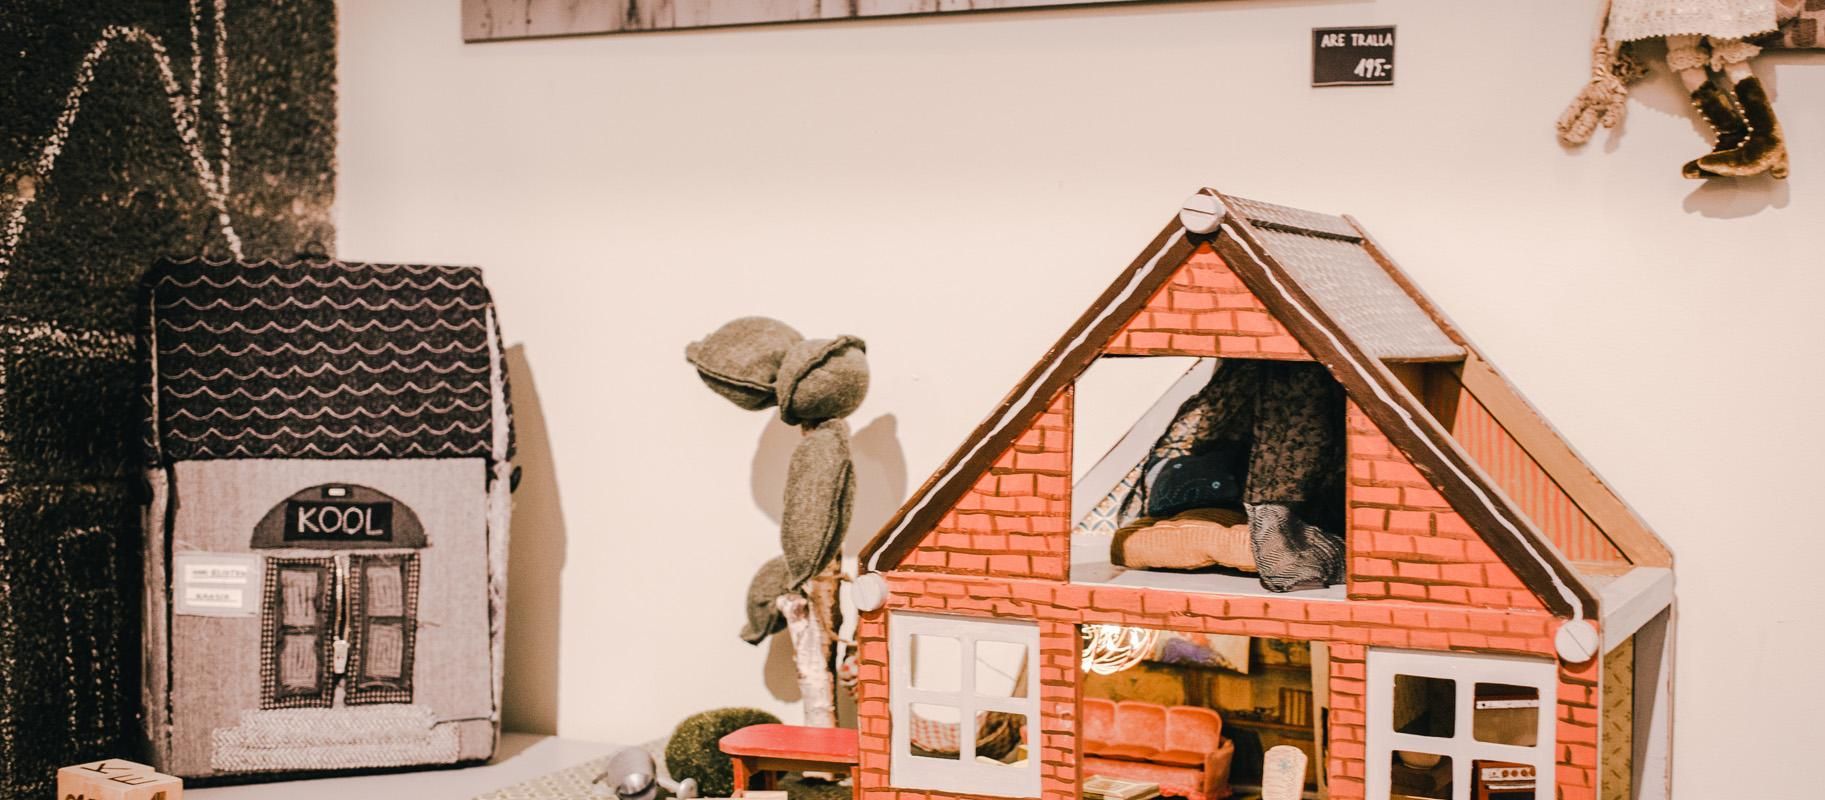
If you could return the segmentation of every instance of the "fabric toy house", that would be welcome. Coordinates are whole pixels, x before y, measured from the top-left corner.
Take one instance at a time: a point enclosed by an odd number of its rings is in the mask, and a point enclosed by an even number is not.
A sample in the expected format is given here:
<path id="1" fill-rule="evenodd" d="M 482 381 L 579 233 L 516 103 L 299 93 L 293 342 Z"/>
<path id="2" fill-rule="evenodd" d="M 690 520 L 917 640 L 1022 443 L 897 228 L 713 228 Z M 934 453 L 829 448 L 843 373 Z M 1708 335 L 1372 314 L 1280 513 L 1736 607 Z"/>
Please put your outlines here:
<path id="1" fill-rule="evenodd" d="M 512 436 L 503 355 L 490 296 L 475 268 L 315 262 L 223 263 L 194 260 L 159 264 L 147 278 L 151 502 L 147 510 L 146 725 L 158 769 L 185 778 L 406 767 L 483 760 L 493 754 L 499 721 Z"/>
<path id="2" fill-rule="evenodd" d="M 1206 189 L 1194 196 L 861 552 L 857 584 L 860 758 L 855 784 L 861 800 L 965 797 L 1076 798 L 1092 773 L 1081 648 L 1092 625 L 1265 637 L 1311 644 L 1314 706 L 1299 713 L 1316 727 L 1315 781 L 1333 798 L 1663 798 L 1668 796 L 1673 578 L 1671 553 L 1351 219 L 1245 200 Z M 1238 361 L 1317 362 L 1344 390 L 1343 581 L 1327 588 L 1272 593 L 1251 577 L 1213 572 L 1126 570 L 1110 563 L 1110 537 L 1096 528 L 1180 403 L 1211 377 L 1211 363 Z M 1078 379 L 1100 358 L 1204 358 L 1108 455 L 1073 485 L 1074 401 Z M 941 711 L 960 721 L 1016 716 L 1025 746 L 1023 758 L 978 759 L 965 735 L 959 758 L 934 758 L 909 746 L 909 727 Z M 925 676 L 934 657 L 962 677 L 945 682 Z M 996 683 L 994 664 L 1018 664 L 1014 681 Z"/>

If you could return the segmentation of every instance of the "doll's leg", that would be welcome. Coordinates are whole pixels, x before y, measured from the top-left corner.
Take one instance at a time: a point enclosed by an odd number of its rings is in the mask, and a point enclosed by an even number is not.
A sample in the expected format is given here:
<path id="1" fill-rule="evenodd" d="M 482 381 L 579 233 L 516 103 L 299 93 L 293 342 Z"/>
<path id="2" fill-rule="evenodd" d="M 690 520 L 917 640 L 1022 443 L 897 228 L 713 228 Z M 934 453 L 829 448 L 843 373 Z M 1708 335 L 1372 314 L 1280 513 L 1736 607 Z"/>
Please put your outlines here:
<path id="1" fill-rule="evenodd" d="M 1737 147 L 1727 152 L 1718 152 L 1700 158 L 1698 166 L 1704 171 L 1722 175 L 1747 176 L 1768 172 L 1778 180 L 1788 175 L 1788 155 L 1781 129 L 1765 89 L 1751 68 L 1750 60 L 1761 51 L 1758 46 L 1739 40 L 1713 40 L 1711 44 L 1712 66 L 1722 70 L 1749 131 L 1747 138 Z"/>
<path id="2" fill-rule="evenodd" d="M 1748 138 L 1748 126 L 1727 89 L 1716 81 L 1710 67 L 1711 60 L 1703 49 L 1701 37 L 1693 35 L 1667 37 L 1667 63 L 1684 85 L 1693 106 L 1713 131 L 1714 142 L 1710 155 L 1733 152 Z M 1702 179 L 1717 176 L 1705 169 L 1698 158 L 1683 165 L 1682 175 L 1689 179 Z"/>
<path id="3" fill-rule="evenodd" d="M 1701 48 L 1701 37 L 1696 35 L 1671 36 L 1666 38 L 1668 67 L 1679 77 L 1688 93 L 1697 92 L 1709 79 L 1709 59 Z"/>

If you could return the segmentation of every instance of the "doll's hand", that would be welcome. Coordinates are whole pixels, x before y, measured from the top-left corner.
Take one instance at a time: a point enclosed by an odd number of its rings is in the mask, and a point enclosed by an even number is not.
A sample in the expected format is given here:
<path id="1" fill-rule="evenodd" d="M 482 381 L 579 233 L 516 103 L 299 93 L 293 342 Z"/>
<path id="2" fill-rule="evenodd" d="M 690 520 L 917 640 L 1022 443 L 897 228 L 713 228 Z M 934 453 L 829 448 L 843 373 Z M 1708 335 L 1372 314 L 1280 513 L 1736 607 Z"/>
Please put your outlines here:
<path id="1" fill-rule="evenodd" d="M 1615 127 L 1622 120 L 1626 95 L 1615 94 L 1611 89 L 1593 79 L 1580 93 L 1562 114 L 1556 125 L 1560 141 L 1569 146 L 1581 145 L 1589 141 L 1599 124 L 1605 127 Z"/>
<path id="2" fill-rule="evenodd" d="M 1639 63 L 1627 52 L 1613 53 L 1608 42 L 1600 37 L 1594 47 L 1591 78 L 1561 115 L 1556 126 L 1560 141 L 1567 146 L 1577 146 L 1588 142 L 1598 125 L 1612 129 L 1621 122 L 1625 114 L 1628 83 L 1640 77 Z"/>

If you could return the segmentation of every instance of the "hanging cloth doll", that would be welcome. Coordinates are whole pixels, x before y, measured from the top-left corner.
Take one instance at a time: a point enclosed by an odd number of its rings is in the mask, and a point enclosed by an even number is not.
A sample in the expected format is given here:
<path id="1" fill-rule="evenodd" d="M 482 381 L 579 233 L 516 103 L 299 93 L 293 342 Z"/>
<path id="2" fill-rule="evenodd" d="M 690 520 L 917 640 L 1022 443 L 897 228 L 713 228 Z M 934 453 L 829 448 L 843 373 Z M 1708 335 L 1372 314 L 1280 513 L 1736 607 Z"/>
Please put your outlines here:
<path id="1" fill-rule="evenodd" d="M 1250 544 L 1263 587 L 1279 592 L 1315 588 L 1341 582 L 1345 557 L 1341 532 L 1343 520 L 1344 396 L 1342 389 L 1319 364 L 1299 362 L 1236 360 L 1222 362 L 1206 387 L 1182 405 L 1169 432 L 1150 452 L 1137 487 L 1124 501 L 1124 516 L 1137 504 L 1145 506 L 1159 467 L 1176 458 L 1199 458 L 1225 453 L 1246 454 L 1246 477 L 1241 500 L 1248 516 Z M 1190 436 L 1174 435 L 1183 432 L 1188 425 Z"/>
<path id="2" fill-rule="evenodd" d="M 1656 39 L 1665 39 L 1668 66 L 1678 75 L 1693 105 L 1716 133 L 1712 151 L 1683 165 L 1682 174 L 1691 179 L 1752 176 L 1766 172 L 1778 179 L 1788 175 L 1788 153 L 1768 95 L 1749 63 L 1762 49 L 1748 39 L 1777 30 L 1777 0 L 1611 0 L 1594 52 L 1592 80 L 1559 119 L 1559 138 L 1570 146 L 1586 143 L 1598 124 L 1613 128 L 1622 118 L 1628 85 L 1646 72 L 1628 51 L 1633 43 Z"/>

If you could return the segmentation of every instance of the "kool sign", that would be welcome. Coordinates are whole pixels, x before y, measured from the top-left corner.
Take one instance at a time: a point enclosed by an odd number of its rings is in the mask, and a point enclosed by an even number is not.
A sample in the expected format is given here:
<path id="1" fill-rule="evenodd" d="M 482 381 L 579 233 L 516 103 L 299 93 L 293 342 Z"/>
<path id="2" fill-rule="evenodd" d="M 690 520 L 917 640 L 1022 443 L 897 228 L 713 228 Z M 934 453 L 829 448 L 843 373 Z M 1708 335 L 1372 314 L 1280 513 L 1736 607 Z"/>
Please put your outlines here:
<path id="1" fill-rule="evenodd" d="M 393 537 L 393 508 L 390 502 L 321 501 L 291 500 L 286 503 L 284 537 L 285 541 L 335 541 L 390 542 Z"/>

